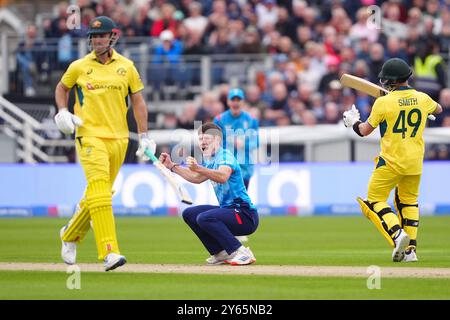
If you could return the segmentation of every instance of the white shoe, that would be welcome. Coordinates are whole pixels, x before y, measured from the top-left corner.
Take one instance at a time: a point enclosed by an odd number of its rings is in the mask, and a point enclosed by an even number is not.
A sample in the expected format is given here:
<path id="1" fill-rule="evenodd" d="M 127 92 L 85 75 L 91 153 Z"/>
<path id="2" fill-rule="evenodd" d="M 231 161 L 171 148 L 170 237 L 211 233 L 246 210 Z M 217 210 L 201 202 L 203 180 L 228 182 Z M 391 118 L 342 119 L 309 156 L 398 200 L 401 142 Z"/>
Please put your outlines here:
<path id="1" fill-rule="evenodd" d="M 235 236 L 236 239 L 242 243 L 244 242 L 248 242 L 249 239 L 248 236 Z"/>
<path id="2" fill-rule="evenodd" d="M 108 271 L 113 270 L 123 265 L 127 262 L 125 257 L 121 255 L 114 253 L 109 253 L 104 260 L 104 263 L 105 271 Z"/>
<path id="3" fill-rule="evenodd" d="M 226 264 L 227 262 L 227 260 L 231 260 L 233 257 L 233 255 L 228 255 L 228 253 L 224 250 L 222 250 L 222 251 L 214 255 L 212 255 L 208 258 L 206 260 L 207 264 L 210 265 L 215 265 Z"/>
<path id="4" fill-rule="evenodd" d="M 230 260 L 226 260 L 229 264 L 234 266 L 239 265 L 248 265 L 253 263 L 257 261 L 251 250 L 247 247 L 241 246 L 241 247 L 237 249 L 234 253 L 234 257 Z"/>
<path id="5" fill-rule="evenodd" d="M 410 239 L 409 235 L 402 229 L 401 228 L 398 234 L 394 240 L 395 244 L 395 247 L 392 254 L 392 260 L 395 262 L 400 262 L 404 259 L 405 255 L 405 249 L 408 247 Z"/>
<path id="6" fill-rule="evenodd" d="M 405 251 L 405 255 L 402 261 L 403 262 L 417 262 L 418 260 L 415 249 L 411 248 L 413 249 L 408 249 Z"/>
<path id="7" fill-rule="evenodd" d="M 72 265 L 76 263 L 76 242 L 66 242 L 62 240 L 63 236 L 64 233 L 67 228 L 67 226 L 65 226 L 61 228 L 60 232 L 60 236 L 62 244 L 61 253 L 62 260 L 68 265 Z"/>

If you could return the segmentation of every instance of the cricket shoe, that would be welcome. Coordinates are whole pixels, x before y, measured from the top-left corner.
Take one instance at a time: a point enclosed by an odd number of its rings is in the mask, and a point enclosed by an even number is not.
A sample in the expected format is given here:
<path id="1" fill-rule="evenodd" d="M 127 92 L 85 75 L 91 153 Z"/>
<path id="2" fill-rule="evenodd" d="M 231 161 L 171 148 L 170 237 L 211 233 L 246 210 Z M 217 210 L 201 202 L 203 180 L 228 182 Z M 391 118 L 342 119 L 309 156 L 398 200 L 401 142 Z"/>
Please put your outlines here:
<path id="1" fill-rule="evenodd" d="M 416 253 L 416 251 L 414 247 L 410 247 L 412 248 L 407 248 L 405 251 L 405 255 L 402 261 L 403 262 L 417 262 L 418 260 Z"/>
<path id="2" fill-rule="evenodd" d="M 400 262 L 404 259 L 405 255 L 405 251 L 409 244 L 410 238 L 406 232 L 402 229 L 400 229 L 396 237 L 393 239 L 395 243 L 395 247 L 392 254 L 392 258 L 393 262 Z"/>
<path id="3" fill-rule="evenodd" d="M 215 265 L 226 264 L 227 262 L 227 260 L 231 260 L 233 257 L 233 255 L 228 255 L 228 253 L 224 250 L 222 250 L 222 251 L 214 255 L 212 255 L 208 258 L 206 260 L 207 264 L 210 265 Z"/>
<path id="4" fill-rule="evenodd" d="M 234 256 L 231 260 L 227 260 L 227 263 L 234 266 L 241 265 L 248 265 L 253 263 L 257 261 L 251 250 L 247 247 L 242 246 L 234 252 Z"/>
<path id="5" fill-rule="evenodd" d="M 76 242 L 66 242 L 62 240 L 63 238 L 64 233 L 67 228 L 67 226 L 65 226 L 61 228 L 60 232 L 60 236 L 62 244 L 61 253 L 62 260 L 68 265 L 72 265 L 76 263 Z"/>
<path id="6" fill-rule="evenodd" d="M 110 271 L 115 269 L 123 265 L 127 262 L 125 257 L 121 255 L 114 253 L 109 253 L 104 260 L 104 263 L 105 271 Z"/>
<path id="7" fill-rule="evenodd" d="M 236 239 L 242 243 L 244 242 L 248 242 L 249 239 L 247 235 L 246 237 L 245 235 L 243 236 L 235 236 Z"/>

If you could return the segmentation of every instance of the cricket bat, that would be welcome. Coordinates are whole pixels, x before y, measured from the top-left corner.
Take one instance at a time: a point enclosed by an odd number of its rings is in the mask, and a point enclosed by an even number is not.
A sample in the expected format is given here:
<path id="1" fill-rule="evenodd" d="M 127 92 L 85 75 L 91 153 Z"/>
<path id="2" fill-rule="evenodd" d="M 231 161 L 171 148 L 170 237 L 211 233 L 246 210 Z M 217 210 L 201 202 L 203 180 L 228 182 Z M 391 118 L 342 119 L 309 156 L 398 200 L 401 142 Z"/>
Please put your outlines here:
<path id="1" fill-rule="evenodd" d="M 190 205 L 193 203 L 192 199 L 187 191 L 184 186 L 180 184 L 172 174 L 159 160 L 150 150 L 146 149 L 144 152 L 150 159 L 155 167 L 159 170 L 162 175 L 170 185 L 173 189 L 179 198 L 182 202 Z"/>
<path id="2" fill-rule="evenodd" d="M 344 87 L 348 87 L 365 93 L 373 97 L 377 98 L 385 95 L 389 93 L 389 91 L 371 82 L 359 77 L 344 73 L 339 80 Z M 428 119 L 433 121 L 436 119 L 434 115 L 428 114 Z"/>

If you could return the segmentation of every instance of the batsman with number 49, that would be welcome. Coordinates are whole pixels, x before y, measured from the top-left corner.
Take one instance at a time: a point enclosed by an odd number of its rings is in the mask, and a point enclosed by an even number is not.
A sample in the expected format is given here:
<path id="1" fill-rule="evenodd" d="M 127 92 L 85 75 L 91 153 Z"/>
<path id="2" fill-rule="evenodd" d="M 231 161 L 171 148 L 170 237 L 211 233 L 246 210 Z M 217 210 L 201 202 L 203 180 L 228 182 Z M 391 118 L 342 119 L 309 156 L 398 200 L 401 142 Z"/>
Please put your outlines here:
<path id="1" fill-rule="evenodd" d="M 133 62 L 117 53 L 113 48 L 119 37 L 119 32 L 114 22 L 108 17 L 103 16 L 93 19 L 90 23 L 88 33 L 88 42 L 91 53 L 80 59 L 72 62 L 56 87 L 55 98 L 59 111 L 55 117 L 56 126 L 65 134 L 72 134 L 76 126 L 76 150 L 87 181 L 87 187 L 74 215 L 67 225 L 60 230 L 62 245 L 61 255 L 65 263 L 73 265 L 76 261 L 76 244 L 83 239 L 90 228 L 91 221 L 95 236 L 99 259 L 104 261 L 105 272 L 126 264 L 126 258 L 120 254 L 116 233 L 112 204 L 112 186 L 122 164 L 127 150 L 129 133 L 126 116 L 128 110 L 126 100 L 130 97 L 139 133 L 139 149 L 137 154 L 144 159 L 148 159 L 143 153 L 146 148 L 155 153 L 156 144 L 147 137 L 147 108 L 141 92 L 144 87 Z M 69 91 L 75 87 L 76 102 L 74 107 L 75 115 L 67 110 Z"/>
<path id="2" fill-rule="evenodd" d="M 393 248 L 392 258 L 393 262 L 413 262 L 418 261 L 416 250 L 417 246 L 417 234 L 419 223 L 419 217 L 418 196 L 424 156 L 424 145 L 423 134 L 428 114 L 440 114 L 443 108 L 426 94 L 415 90 L 408 85 L 408 79 L 412 76 L 412 71 L 406 62 L 397 58 L 392 58 L 385 62 L 379 75 L 380 81 L 384 88 L 390 92 L 386 95 L 378 98 L 375 102 L 369 117 L 366 122 L 361 122 L 359 112 L 354 105 L 350 110 L 344 112 L 343 119 L 346 127 L 351 127 L 361 137 L 369 135 L 376 127 L 380 126 L 381 140 L 381 152 L 375 161 L 375 167 L 368 185 L 368 195 L 366 200 L 356 198 L 365 216 L 372 221 Z M 395 187 L 395 207 L 397 214 L 396 216 L 387 202 L 390 193 Z"/>

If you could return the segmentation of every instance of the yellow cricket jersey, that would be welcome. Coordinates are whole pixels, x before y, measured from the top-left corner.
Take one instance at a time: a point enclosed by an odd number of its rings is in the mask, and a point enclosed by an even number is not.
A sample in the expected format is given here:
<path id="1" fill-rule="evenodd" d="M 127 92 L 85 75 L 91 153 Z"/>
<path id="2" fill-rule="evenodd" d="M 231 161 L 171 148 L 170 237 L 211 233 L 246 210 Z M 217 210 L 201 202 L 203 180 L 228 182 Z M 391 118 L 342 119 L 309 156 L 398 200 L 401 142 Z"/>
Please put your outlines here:
<path id="1" fill-rule="evenodd" d="M 75 88 L 76 101 L 74 109 L 76 115 L 80 117 L 83 121 L 83 125 L 77 129 L 76 137 L 89 136 L 105 138 L 128 138 L 129 132 L 126 118 L 127 108 L 127 96 L 131 93 L 135 93 L 143 89 L 144 86 L 136 69 L 132 61 L 119 54 L 114 49 L 110 60 L 105 64 L 101 64 L 97 59 L 94 51 L 82 58 L 71 63 L 61 80 L 62 84 L 68 88 Z"/>
<path id="2" fill-rule="evenodd" d="M 367 121 L 374 128 L 380 125 L 381 141 L 381 151 L 380 155 L 390 167 L 400 174 L 405 175 L 414 175 L 421 174 L 422 170 L 424 154 L 424 148 L 423 131 L 426 125 L 427 118 L 428 114 L 433 113 L 438 104 L 425 93 L 419 92 L 410 87 L 401 87 L 385 96 L 378 98 L 373 105 L 371 113 Z"/>

